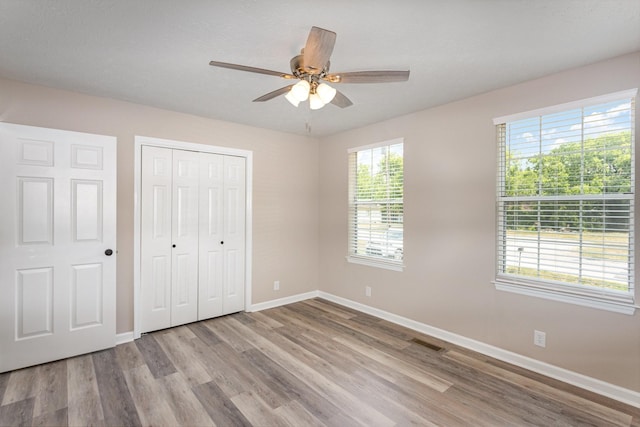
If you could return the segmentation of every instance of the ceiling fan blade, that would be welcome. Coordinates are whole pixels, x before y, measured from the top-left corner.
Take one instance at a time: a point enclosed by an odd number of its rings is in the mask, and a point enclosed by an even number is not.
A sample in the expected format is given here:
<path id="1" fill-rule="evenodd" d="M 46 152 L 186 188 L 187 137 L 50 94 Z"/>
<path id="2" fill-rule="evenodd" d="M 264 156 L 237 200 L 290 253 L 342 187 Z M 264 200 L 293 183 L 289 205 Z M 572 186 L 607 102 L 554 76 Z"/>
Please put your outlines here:
<path id="1" fill-rule="evenodd" d="M 400 82 L 407 81 L 409 77 L 410 71 L 401 71 L 385 70 L 383 71 L 361 71 L 355 72 L 335 73 L 327 75 L 324 79 L 333 83 L 379 83 Z"/>
<path id="2" fill-rule="evenodd" d="M 281 77 L 287 79 L 296 79 L 296 77 L 290 74 L 276 71 L 253 67 L 235 64 L 216 61 L 210 61 L 209 65 L 224 68 L 242 71 L 263 74 Z"/>
<path id="3" fill-rule="evenodd" d="M 329 60 L 333 50 L 336 39 L 336 34 L 337 33 L 314 26 L 311 29 L 305 46 L 303 52 L 304 66 L 307 72 L 311 74 L 317 74 L 321 72 Z"/>
<path id="4" fill-rule="evenodd" d="M 294 85 L 291 85 L 284 87 L 268 93 L 260 97 L 253 100 L 253 102 L 262 102 L 270 100 L 276 97 L 288 92 L 292 87 Z"/>
<path id="5" fill-rule="evenodd" d="M 335 96 L 331 102 L 333 104 L 341 108 L 345 108 L 350 106 L 353 105 L 352 101 L 347 98 L 344 94 L 339 91 L 337 91 Z"/>

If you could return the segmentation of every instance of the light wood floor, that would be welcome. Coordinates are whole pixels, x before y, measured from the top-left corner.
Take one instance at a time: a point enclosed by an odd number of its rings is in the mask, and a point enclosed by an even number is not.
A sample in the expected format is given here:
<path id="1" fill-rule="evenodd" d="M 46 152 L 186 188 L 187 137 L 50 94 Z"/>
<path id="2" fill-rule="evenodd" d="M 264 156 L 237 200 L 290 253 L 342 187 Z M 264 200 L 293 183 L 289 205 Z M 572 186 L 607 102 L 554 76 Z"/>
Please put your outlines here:
<path id="1" fill-rule="evenodd" d="M 389 426 L 393 425 L 450 426 L 640 426 L 640 410 L 468 351 L 373 317 L 319 299 L 315 299 L 257 313 L 240 313 L 149 334 L 136 341 L 107 350 L 0 375 L 0 425 L 84 425 L 131 426 L 144 425 L 227 426 L 238 425 L 267 426 Z"/>

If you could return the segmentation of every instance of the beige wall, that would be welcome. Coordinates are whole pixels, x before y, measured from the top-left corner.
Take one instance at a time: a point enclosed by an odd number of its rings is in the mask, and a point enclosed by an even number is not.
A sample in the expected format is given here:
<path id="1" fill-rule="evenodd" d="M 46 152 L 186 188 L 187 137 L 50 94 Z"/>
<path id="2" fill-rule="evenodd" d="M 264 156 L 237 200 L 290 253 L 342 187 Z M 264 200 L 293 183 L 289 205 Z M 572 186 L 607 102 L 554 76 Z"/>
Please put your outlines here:
<path id="1" fill-rule="evenodd" d="M 253 203 L 253 279 L 252 294 L 253 304 L 318 289 L 318 141 L 314 139 L 208 119 L 139 105 L 0 79 L 0 121 L 116 136 L 118 140 L 117 295 L 117 332 L 121 333 L 133 330 L 133 208 L 134 136 L 139 135 L 252 150 L 254 154 Z M 273 291 L 273 280 L 281 280 L 280 291 Z"/>
<path id="2" fill-rule="evenodd" d="M 640 392 L 640 312 L 630 316 L 531 297 L 496 291 L 492 283 L 495 269 L 495 235 L 496 139 L 492 118 L 640 86 L 640 52 L 562 73 L 333 136 L 321 140 L 320 239 L 320 286 L 321 290 L 511 351 Z M 345 259 L 347 244 L 347 149 L 397 137 L 405 138 L 405 272 L 396 272 L 347 263 Z M 543 349 L 533 345 L 533 329 L 546 331 L 547 347 Z M 640 114 L 636 113 L 636 141 L 639 134 Z M 365 297 L 365 286 L 372 286 L 372 298 Z"/>

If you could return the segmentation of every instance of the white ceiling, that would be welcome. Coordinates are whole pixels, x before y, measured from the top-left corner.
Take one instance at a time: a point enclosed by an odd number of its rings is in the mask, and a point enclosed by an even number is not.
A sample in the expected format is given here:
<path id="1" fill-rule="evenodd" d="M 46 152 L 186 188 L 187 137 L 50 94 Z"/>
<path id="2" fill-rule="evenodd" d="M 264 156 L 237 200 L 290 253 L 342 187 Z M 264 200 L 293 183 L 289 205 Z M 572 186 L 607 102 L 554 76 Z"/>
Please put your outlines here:
<path id="1" fill-rule="evenodd" d="M 640 50 L 640 0 L 325 0 L 321 1 L 289 0 L 0 0 L 0 76 L 12 79 L 128 101 L 233 122 L 305 135 L 308 122 L 313 136 L 323 136 L 427 108 L 574 67 Z M 289 60 L 303 48 L 311 25 L 337 32 L 337 40 L 331 60 L 331 72 L 382 69 L 411 69 L 409 82 L 384 84 L 340 84 L 339 89 L 355 103 L 345 110 L 332 105 L 310 112 L 307 102 L 294 109 L 282 96 L 264 103 L 251 103 L 253 99 L 289 83 L 277 77 L 210 67 L 207 62 L 215 60 L 289 72 Z"/>

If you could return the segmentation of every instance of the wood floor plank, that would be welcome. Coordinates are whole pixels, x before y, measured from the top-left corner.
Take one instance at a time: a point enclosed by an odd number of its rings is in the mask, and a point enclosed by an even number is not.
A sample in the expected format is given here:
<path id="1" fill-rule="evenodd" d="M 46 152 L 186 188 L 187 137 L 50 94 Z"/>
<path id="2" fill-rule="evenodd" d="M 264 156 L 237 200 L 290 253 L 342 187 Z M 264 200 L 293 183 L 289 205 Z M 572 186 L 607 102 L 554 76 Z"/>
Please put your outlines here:
<path id="1" fill-rule="evenodd" d="M 258 369 L 270 378 L 271 382 L 269 383 L 271 387 L 297 401 L 310 413 L 321 422 L 328 426 L 336 425 L 341 426 L 361 425 L 348 415 L 340 405 L 336 405 L 315 391 L 305 385 L 301 380 L 257 349 L 254 349 L 243 352 L 242 356 L 246 358 Z"/>
<path id="2" fill-rule="evenodd" d="M 345 346 L 401 373 L 441 392 L 445 391 L 453 384 L 414 365 L 394 357 L 367 344 L 360 343 L 346 337 L 336 337 L 334 340 Z"/>
<path id="3" fill-rule="evenodd" d="M 35 403 L 35 397 L 31 397 L 0 406 L 0 426 L 17 426 L 30 425 L 33 417 L 33 411 Z"/>
<path id="4" fill-rule="evenodd" d="M 34 418 L 43 414 L 55 412 L 68 406 L 67 399 L 67 360 L 62 360 L 37 366 L 38 379 L 35 404 L 34 409 Z"/>
<path id="5" fill-rule="evenodd" d="M 153 332 L 142 336 L 141 338 L 135 341 L 135 343 L 143 357 L 147 366 L 155 378 L 159 378 L 176 372 L 176 369 L 155 339 Z"/>
<path id="6" fill-rule="evenodd" d="M 176 426 L 178 423 L 169 405 L 164 398 L 164 393 L 161 392 L 160 386 L 156 381 L 147 365 L 144 365 L 124 372 L 124 376 L 131 394 L 142 425 L 145 426 Z"/>
<path id="7" fill-rule="evenodd" d="M 37 392 L 38 378 L 38 366 L 34 367 L 30 367 L 11 372 L 7 383 L 2 402 L 2 406 L 30 398 L 35 396 Z"/>
<path id="8" fill-rule="evenodd" d="M 211 418 L 217 426 L 250 426 L 252 425 L 242 413 L 222 390 L 221 390 L 214 381 L 193 387 L 194 393 Z"/>
<path id="9" fill-rule="evenodd" d="M 351 329 L 378 341 L 384 343 L 393 348 L 401 350 L 406 348 L 411 345 L 411 342 L 406 340 L 400 339 L 386 333 L 368 325 L 355 322 L 351 319 L 341 320 L 335 318 L 334 322 L 350 329 Z"/>
<path id="10" fill-rule="evenodd" d="M 157 337 L 158 342 L 175 367 L 185 378 L 191 386 L 209 382 L 213 379 L 199 360 L 194 356 L 192 348 L 186 344 L 186 341 L 182 339 L 177 335 L 172 333 L 167 333 Z"/>
<path id="11" fill-rule="evenodd" d="M 169 332 L 173 335 L 176 336 L 182 340 L 189 340 L 195 338 L 196 338 L 196 336 L 188 327 L 188 325 L 184 325 L 180 326 L 177 326 L 166 331 Z"/>
<path id="12" fill-rule="evenodd" d="M 221 339 L 235 349 L 238 353 L 253 348 L 253 344 L 239 335 L 232 325 L 230 325 L 228 321 L 233 317 L 229 316 L 225 316 L 220 318 L 212 319 L 203 322 L 204 325 L 209 328 L 215 333 L 221 337 Z"/>
<path id="13" fill-rule="evenodd" d="M 429 416 L 418 424 L 429 425 L 431 419 L 440 425 L 449 425 L 464 424 L 463 419 L 458 417 L 455 410 L 447 412 L 441 392 L 435 390 L 407 377 L 403 380 L 399 380 L 401 374 L 391 371 L 385 366 L 343 346 L 318 334 L 314 335 L 308 332 L 297 334 L 295 330 L 290 334 L 282 329 L 281 333 L 333 365 L 343 366 L 344 371 L 350 372 L 348 376 L 352 381 L 337 381 L 344 387 L 350 388 L 354 393 L 358 390 L 367 390 L 366 399 L 373 395 L 368 402 L 378 408 L 385 406 L 385 413 L 393 413 L 393 421 L 403 420 L 403 424 L 413 424 L 426 416 Z M 380 401 L 375 400 L 379 396 L 386 401 Z M 468 422 L 475 421 L 471 418 Z M 390 380 L 384 379 L 389 376 Z"/>
<path id="14" fill-rule="evenodd" d="M 329 400 L 346 407 L 347 412 L 364 425 L 373 426 L 392 426 L 394 422 L 374 408 L 366 404 L 331 381 L 319 374 L 312 368 L 290 353 L 284 350 L 246 326 L 239 322 L 229 319 L 235 330 L 240 331 L 264 353 L 278 363 L 286 365 L 290 371 L 310 387 Z M 276 338 L 276 335 L 268 337 L 272 339 Z"/>
<path id="15" fill-rule="evenodd" d="M 44 427 L 59 426 L 67 425 L 69 423 L 68 418 L 68 411 L 66 407 L 52 412 L 43 413 L 33 419 L 31 423 L 32 427 L 40 426 Z"/>
<path id="16" fill-rule="evenodd" d="M 260 397 L 259 395 L 252 391 L 246 391 L 231 397 L 231 400 L 249 421 L 253 425 L 263 425 L 277 427 L 287 427 L 288 423 L 277 415 L 273 411 Z"/>
<path id="17" fill-rule="evenodd" d="M 198 338 L 208 345 L 213 346 L 221 342 L 221 339 L 209 328 L 202 322 L 198 322 L 187 325 L 188 329 Z"/>
<path id="18" fill-rule="evenodd" d="M 6 389 L 9 381 L 9 378 L 11 374 L 10 372 L 5 372 L 7 373 L 0 373 L 0 405 L 2 404 L 5 392 Z"/>
<path id="19" fill-rule="evenodd" d="M 290 400 L 287 396 L 273 389 L 269 378 L 266 378 L 250 363 L 238 353 L 234 351 L 232 347 L 225 343 L 221 343 L 209 348 L 212 354 L 213 353 L 221 360 L 226 360 L 224 372 L 224 376 L 227 380 L 223 382 L 216 380 L 217 384 L 222 388 L 226 387 L 228 382 L 231 381 L 237 385 L 238 393 L 226 393 L 230 396 L 240 393 L 247 392 L 257 392 L 261 395 L 261 400 L 267 403 L 270 408 L 275 408 Z"/>
<path id="20" fill-rule="evenodd" d="M 393 337 L 381 340 L 371 336 L 344 324 L 344 319 L 329 313 L 324 313 L 319 309 L 303 303 L 297 303 L 286 306 L 287 309 L 298 313 L 305 317 L 310 317 L 314 319 L 314 323 L 317 323 L 329 329 L 336 331 L 336 336 L 343 336 L 352 337 L 366 344 L 374 346 L 389 347 L 394 348 L 396 341 L 394 341 L 394 345 L 389 345 L 386 341 L 393 339 Z M 399 345 L 403 346 L 406 344 L 402 343 Z"/>
<path id="21" fill-rule="evenodd" d="M 552 402 L 540 400 L 518 387 L 502 381 L 485 373 L 473 369 L 463 364 L 457 363 L 446 357 L 447 353 L 435 353 L 421 346 L 415 345 L 403 350 L 402 355 L 422 364 L 428 369 L 438 372 L 441 376 L 455 384 L 446 393 L 450 398 L 441 405 L 454 411 L 457 405 L 453 405 L 448 401 L 459 402 L 464 402 L 465 411 L 460 413 L 490 414 L 503 422 L 494 421 L 493 424 L 503 424 L 521 426 L 533 426 L 562 424 L 561 418 L 567 418 L 558 410 L 554 410 Z M 545 405 L 545 411 L 525 411 L 524 408 Z M 490 412 L 485 409 L 492 408 Z"/>
<path id="22" fill-rule="evenodd" d="M 114 349 L 110 349 L 97 352 L 92 354 L 92 356 L 104 417 L 105 425 L 136 426 L 141 426 L 140 419 L 122 371 L 116 360 L 116 354 Z"/>
<path id="23" fill-rule="evenodd" d="M 195 339 L 187 341 L 194 359 L 203 365 L 214 382 L 224 391 L 227 396 L 233 396 L 249 390 L 255 390 L 260 391 L 262 398 L 272 407 L 279 406 L 288 399 L 285 395 L 279 394 L 271 388 L 258 371 L 227 343 L 223 341 L 213 346 L 208 346 L 196 337 Z"/>
<path id="24" fill-rule="evenodd" d="M 350 319 L 356 316 L 358 313 L 350 311 L 336 305 L 331 304 L 324 300 L 318 299 L 316 298 L 303 301 L 301 302 L 326 312 L 331 313 L 335 316 L 342 318 L 346 320 Z"/>
<path id="25" fill-rule="evenodd" d="M 631 424 L 632 416 L 604 406 L 592 401 L 587 400 L 575 395 L 549 386 L 545 384 L 505 370 L 486 363 L 476 358 L 471 357 L 458 352 L 451 351 L 445 357 L 464 363 L 477 369 L 506 381 L 527 389 L 529 391 L 551 399 L 564 402 L 574 408 L 585 412 L 604 421 L 608 422 L 612 426 L 622 426 L 627 427 Z"/>
<path id="26" fill-rule="evenodd" d="M 284 306 L 274 310 L 271 314 L 274 317 L 285 325 L 295 325 L 303 330 L 307 330 L 326 335 L 327 337 L 331 338 L 340 334 L 336 330 L 326 327 L 325 325 L 310 321 L 311 320 L 295 311 L 289 309 L 289 306 Z"/>
<path id="27" fill-rule="evenodd" d="M 233 318 L 237 321 L 238 321 L 246 325 L 250 325 L 256 322 L 256 320 L 254 319 L 246 313 L 244 312 L 233 313 Z"/>
<path id="28" fill-rule="evenodd" d="M 67 364 L 68 424 L 72 426 L 99 426 L 104 424 L 104 417 L 93 361 L 91 354 L 75 357 L 67 360 Z"/>
<path id="29" fill-rule="evenodd" d="M 243 373 L 229 368 L 225 360 L 219 357 L 218 354 L 200 340 L 196 338 L 188 342 L 192 349 L 194 357 L 204 366 L 207 371 L 208 375 L 212 378 L 212 382 L 216 383 L 223 391 L 226 395 L 231 396 L 245 391 L 246 385 L 244 381 L 238 380 Z"/>
<path id="30" fill-rule="evenodd" d="M 323 423 L 312 414 L 301 404 L 297 400 L 293 400 L 275 409 L 274 413 L 287 423 L 291 427 L 301 426 L 312 427 L 326 427 L 327 425 Z"/>
<path id="31" fill-rule="evenodd" d="M 283 324 L 261 312 L 253 312 L 249 315 L 258 322 L 261 323 L 266 327 L 271 329 L 275 329 L 279 328 L 283 326 Z"/>
<path id="32" fill-rule="evenodd" d="M 177 372 L 158 379 L 159 383 L 162 384 L 162 390 L 165 399 L 168 403 L 178 424 L 182 426 L 215 426 L 214 422 L 209 416 L 200 402 L 192 390 L 189 384 L 179 371 Z"/>
<path id="33" fill-rule="evenodd" d="M 119 345 L 115 348 L 117 359 L 119 364 L 123 370 L 129 370 L 141 366 L 145 364 L 145 360 L 137 346 L 135 342 L 131 342 Z"/>

